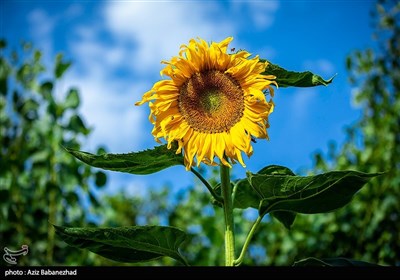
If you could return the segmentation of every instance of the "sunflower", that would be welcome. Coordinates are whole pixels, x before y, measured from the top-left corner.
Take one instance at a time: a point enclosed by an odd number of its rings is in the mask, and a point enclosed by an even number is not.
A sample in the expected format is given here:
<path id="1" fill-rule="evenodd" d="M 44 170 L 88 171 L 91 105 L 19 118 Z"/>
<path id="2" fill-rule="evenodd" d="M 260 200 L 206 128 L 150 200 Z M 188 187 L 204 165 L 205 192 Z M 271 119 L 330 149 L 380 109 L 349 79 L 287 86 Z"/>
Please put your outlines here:
<path id="1" fill-rule="evenodd" d="M 178 56 L 173 58 L 169 61 L 162 61 L 166 66 L 161 71 L 161 75 L 165 75 L 171 78 L 156 82 L 150 91 L 146 92 L 136 105 L 141 105 L 148 102 L 150 109 L 149 119 L 154 126 L 152 133 L 156 141 L 161 143 L 160 138 L 164 138 L 168 142 L 167 148 L 172 149 L 172 143 L 177 142 L 177 153 L 184 152 L 184 160 L 187 171 L 196 164 L 196 158 L 198 167 L 201 162 L 214 166 L 216 156 L 223 165 L 231 167 L 231 163 L 240 162 L 245 167 L 242 157 L 242 151 L 249 157 L 254 153 L 251 143 L 254 138 L 261 138 L 268 139 L 267 128 L 269 127 L 268 118 L 274 107 L 272 100 L 266 101 L 267 90 L 273 97 L 273 89 L 270 84 L 277 86 L 273 75 L 262 75 L 268 63 L 260 61 L 258 56 L 251 58 L 249 53 L 245 51 L 229 54 L 227 50 L 229 44 L 234 38 L 229 37 L 219 43 L 213 42 L 209 44 L 200 38 L 197 40 L 191 39 L 188 45 L 182 45 Z"/>

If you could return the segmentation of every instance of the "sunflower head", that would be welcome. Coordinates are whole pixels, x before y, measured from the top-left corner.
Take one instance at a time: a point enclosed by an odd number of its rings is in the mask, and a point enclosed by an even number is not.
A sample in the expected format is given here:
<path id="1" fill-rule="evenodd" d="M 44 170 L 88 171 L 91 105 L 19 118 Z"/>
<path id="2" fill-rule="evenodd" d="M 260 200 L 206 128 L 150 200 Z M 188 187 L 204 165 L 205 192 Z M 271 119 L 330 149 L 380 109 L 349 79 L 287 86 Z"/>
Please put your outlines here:
<path id="1" fill-rule="evenodd" d="M 170 149 L 174 141 L 178 143 L 177 153 L 183 152 L 187 171 L 197 162 L 197 166 L 202 162 L 214 166 L 216 156 L 222 164 L 231 167 L 231 163 L 239 162 L 245 167 L 242 157 L 242 152 L 250 157 L 253 152 L 251 141 L 255 138 L 268 138 L 267 130 L 269 126 L 268 117 L 273 110 L 273 100 L 266 101 L 267 90 L 273 97 L 273 89 L 270 84 L 277 85 L 272 75 L 262 75 L 268 63 L 260 61 L 258 56 L 251 58 L 249 52 L 241 51 L 231 54 L 227 53 L 228 44 L 233 40 L 231 36 L 218 43 L 214 42 L 210 44 L 201 39 L 195 40 L 190 40 L 188 45 L 182 45 L 178 56 L 174 57 L 169 61 L 162 61 L 166 66 L 160 73 L 171 78 L 156 82 L 150 91 L 146 92 L 141 100 L 135 104 L 140 105 L 149 102 L 150 112 L 149 119 L 154 126 L 152 133 L 156 141 L 160 143 L 160 138 L 165 138 Z"/>

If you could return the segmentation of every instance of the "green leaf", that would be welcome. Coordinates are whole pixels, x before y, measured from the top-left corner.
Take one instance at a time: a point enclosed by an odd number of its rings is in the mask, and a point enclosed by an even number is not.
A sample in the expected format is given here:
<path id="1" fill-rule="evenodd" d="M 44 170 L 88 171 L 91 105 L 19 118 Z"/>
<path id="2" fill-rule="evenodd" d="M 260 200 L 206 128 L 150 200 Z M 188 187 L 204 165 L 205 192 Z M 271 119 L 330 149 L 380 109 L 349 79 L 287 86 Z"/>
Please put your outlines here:
<path id="1" fill-rule="evenodd" d="M 107 228 L 72 228 L 53 225 L 58 236 L 65 242 L 70 245 L 81 249 L 85 249 L 115 261 L 135 263 L 148 261 L 167 256 L 177 260 L 184 264 L 188 264 L 179 251 L 180 246 L 187 236 L 184 232 L 174 227 L 156 226 L 140 226 Z"/>
<path id="2" fill-rule="evenodd" d="M 10 73 L 10 67 L 7 62 L 3 57 L 0 57 L 0 95 L 5 96 L 7 95 L 8 89 L 8 77 Z"/>
<path id="3" fill-rule="evenodd" d="M 2 49 L 6 47 L 7 45 L 7 44 L 6 40 L 2 39 L 0 39 L 0 49 Z"/>
<path id="4" fill-rule="evenodd" d="M 286 229 L 290 230 L 290 229 L 293 224 L 297 214 L 295 212 L 283 211 L 273 211 L 272 213 L 271 211 L 271 216 L 278 220 L 279 221 L 284 225 Z"/>
<path id="5" fill-rule="evenodd" d="M 54 85 L 53 84 L 51 81 L 46 81 L 41 84 L 39 88 L 39 93 L 41 93 L 46 100 L 53 100 L 52 93 Z"/>
<path id="6" fill-rule="evenodd" d="M 257 174 L 272 175 L 284 175 L 295 176 L 295 172 L 294 174 L 293 171 L 286 167 L 278 165 L 270 165 L 263 168 L 259 171 L 258 170 Z"/>
<path id="7" fill-rule="evenodd" d="M 106 184 L 107 180 L 107 177 L 105 173 L 101 171 L 99 171 L 95 173 L 95 183 L 97 187 L 102 187 Z"/>
<path id="8" fill-rule="evenodd" d="M 327 258 L 319 259 L 312 257 L 295 262 L 292 266 L 379 266 L 379 265 L 367 262 L 355 260 L 344 258 Z"/>
<path id="9" fill-rule="evenodd" d="M 63 77 L 62 76 L 66 70 L 70 67 L 71 63 L 72 62 L 63 62 L 63 56 L 62 54 L 58 54 L 56 57 L 56 62 L 54 72 L 55 76 L 57 79 L 61 77 Z"/>
<path id="10" fill-rule="evenodd" d="M 308 214 L 330 212 L 342 207 L 351 201 L 353 195 L 363 187 L 371 178 L 381 175 L 383 173 L 364 173 L 356 171 L 334 171 L 312 176 L 296 176 L 256 174 L 248 173 L 248 179 L 251 185 L 262 198 L 259 210 L 261 216 L 274 211 L 287 211 Z"/>
<path id="11" fill-rule="evenodd" d="M 96 155 L 82 151 L 78 151 L 66 148 L 66 150 L 78 159 L 89 165 L 107 170 L 117 171 L 122 172 L 140 175 L 144 175 L 154 173 L 175 165 L 184 165 L 183 156 L 175 153 L 176 147 L 174 146 L 169 150 L 166 145 L 162 145 L 154 148 L 154 149 L 138 152 L 134 152 L 126 154 L 108 154 Z"/>
<path id="12" fill-rule="evenodd" d="M 98 200 L 94 194 L 93 192 L 89 191 L 88 192 L 89 199 L 91 204 L 96 208 L 101 206 Z"/>
<path id="13" fill-rule="evenodd" d="M 245 209 L 250 207 L 253 208 L 258 209 L 259 204 L 261 199 L 259 195 L 252 188 L 247 179 L 243 179 L 236 182 L 237 187 L 234 199 L 233 206 L 234 208 Z"/>
<path id="14" fill-rule="evenodd" d="M 261 202 L 263 198 L 258 193 L 249 183 L 248 179 L 242 179 L 236 181 L 234 185 L 235 193 L 233 204 L 233 208 L 244 209 L 249 208 L 249 207 L 253 208 L 258 209 Z M 294 176 L 295 174 L 288 168 L 283 166 L 275 165 L 272 165 L 264 167 L 256 174 L 272 175 L 285 175 Z M 270 215 L 279 221 L 289 230 L 294 221 L 297 213 L 285 211 L 275 211 Z M 214 189 L 217 194 L 221 194 L 220 184 L 217 184 Z M 221 207 L 223 206 L 214 201 L 213 204 Z"/>
<path id="15" fill-rule="evenodd" d="M 85 135 L 87 135 L 90 133 L 90 129 L 87 128 L 83 122 L 83 121 L 79 115 L 72 115 L 69 121 L 68 128 L 69 129 L 72 131 L 76 132 L 80 132 Z"/>
<path id="16" fill-rule="evenodd" d="M 265 71 L 261 74 L 268 75 L 272 75 L 276 76 L 276 81 L 279 87 L 310 87 L 322 85 L 326 86 L 332 82 L 335 76 L 327 80 L 325 80 L 319 76 L 309 71 L 301 72 L 288 71 L 275 64 L 269 63 Z M 259 60 L 265 62 L 266 60 L 261 59 Z"/>
<path id="17" fill-rule="evenodd" d="M 249 207 L 253 208 L 258 209 L 260 202 L 263 198 L 257 192 L 250 184 L 247 178 L 245 179 L 238 180 L 234 183 L 237 185 L 236 190 L 234 202 L 234 208 L 245 209 Z M 262 168 L 259 172 L 258 170 L 257 174 L 271 175 L 275 174 L 288 175 L 295 175 L 289 168 L 277 165 L 272 165 Z M 220 185 L 216 185 L 216 192 L 220 195 Z"/>
<path id="18" fill-rule="evenodd" d="M 64 106 L 66 108 L 70 108 L 75 109 L 79 106 L 80 102 L 78 90 L 76 89 L 70 89 L 65 101 Z"/>

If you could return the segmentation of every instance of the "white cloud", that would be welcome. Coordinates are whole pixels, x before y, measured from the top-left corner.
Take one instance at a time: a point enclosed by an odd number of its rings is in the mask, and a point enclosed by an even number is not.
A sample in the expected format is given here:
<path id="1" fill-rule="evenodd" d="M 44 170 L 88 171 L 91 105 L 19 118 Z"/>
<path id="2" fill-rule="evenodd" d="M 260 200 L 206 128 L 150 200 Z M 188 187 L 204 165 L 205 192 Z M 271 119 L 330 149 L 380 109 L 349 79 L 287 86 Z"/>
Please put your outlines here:
<path id="1" fill-rule="evenodd" d="M 80 76 L 76 73 L 67 76 L 67 84 L 77 86 L 80 90 L 82 102 L 80 109 L 82 114 L 85 118 L 86 124 L 94 129 L 85 145 L 92 149 L 101 144 L 106 144 L 110 151 L 114 153 L 119 153 L 137 150 L 142 142 L 143 138 L 142 134 L 143 128 L 146 118 L 144 109 L 135 106 L 135 92 L 143 91 L 141 85 L 128 85 L 125 83 L 120 83 L 112 82 L 104 77 L 104 73 L 98 73 L 98 71 L 93 71 L 90 75 Z"/>
<path id="2" fill-rule="evenodd" d="M 310 109 L 318 93 L 318 91 L 314 88 L 301 89 L 301 88 L 294 91 L 292 96 L 290 99 L 290 113 L 291 123 L 300 123 L 306 121 L 306 119 L 310 114 L 314 110 Z"/>
<path id="3" fill-rule="evenodd" d="M 243 15 L 243 9 L 247 9 L 250 15 L 250 19 L 257 29 L 265 29 L 269 28 L 273 24 L 275 17 L 275 13 L 279 7 L 279 2 L 274 0 L 268 1 L 232 1 L 233 6 L 235 11 L 239 16 Z"/>
<path id="4" fill-rule="evenodd" d="M 135 51 L 129 59 L 136 70 L 147 71 L 160 68 L 160 60 L 168 60 L 173 56 L 177 54 L 180 45 L 188 42 L 190 38 L 202 37 L 208 40 L 218 41 L 223 39 L 228 36 L 234 35 L 234 28 L 231 22 L 221 20 L 220 17 L 215 17 L 210 20 L 212 14 L 218 14 L 223 12 L 220 7 L 216 6 L 212 3 L 204 2 L 110 2 L 105 6 L 104 13 L 104 17 L 106 28 L 121 42 L 128 40 L 135 45 Z"/>
<path id="5" fill-rule="evenodd" d="M 333 63 L 326 59 L 319 59 L 317 60 L 306 60 L 303 64 L 305 69 L 323 77 L 324 78 L 329 78 L 335 74 L 335 67 Z M 328 76 L 329 77 L 324 77 L 324 76 Z"/>
<path id="6" fill-rule="evenodd" d="M 280 4 L 276 1 L 263 1 L 265 2 L 257 1 L 251 1 L 247 3 L 250 5 L 251 13 L 253 14 L 253 18 L 256 26 L 261 29 L 270 27 L 273 23 L 274 19 L 274 14 L 278 8 Z"/>

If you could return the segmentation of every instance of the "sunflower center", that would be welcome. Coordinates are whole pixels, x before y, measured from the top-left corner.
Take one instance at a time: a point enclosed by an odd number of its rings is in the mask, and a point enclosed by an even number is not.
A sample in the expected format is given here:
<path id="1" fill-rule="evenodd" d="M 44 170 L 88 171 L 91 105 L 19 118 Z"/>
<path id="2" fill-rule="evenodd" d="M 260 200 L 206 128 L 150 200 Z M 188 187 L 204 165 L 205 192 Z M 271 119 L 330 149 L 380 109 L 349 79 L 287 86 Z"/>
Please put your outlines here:
<path id="1" fill-rule="evenodd" d="M 204 71 L 206 72 L 195 73 L 180 89 L 179 104 L 179 109 L 184 118 L 193 129 L 201 132 L 210 133 L 218 133 L 227 131 L 239 121 L 243 115 L 244 107 L 244 95 L 239 83 L 229 75 L 217 70 Z"/>
<path id="2" fill-rule="evenodd" d="M 218 112 L 218 110 L 221 106 L 222 100 L 221 95 L 218 90 L 212 90 L 204 93 L 203 96 L 200 97 L 200 103 L 204 110 L 210 113 L 211 114 L 214 112 Z"/>

